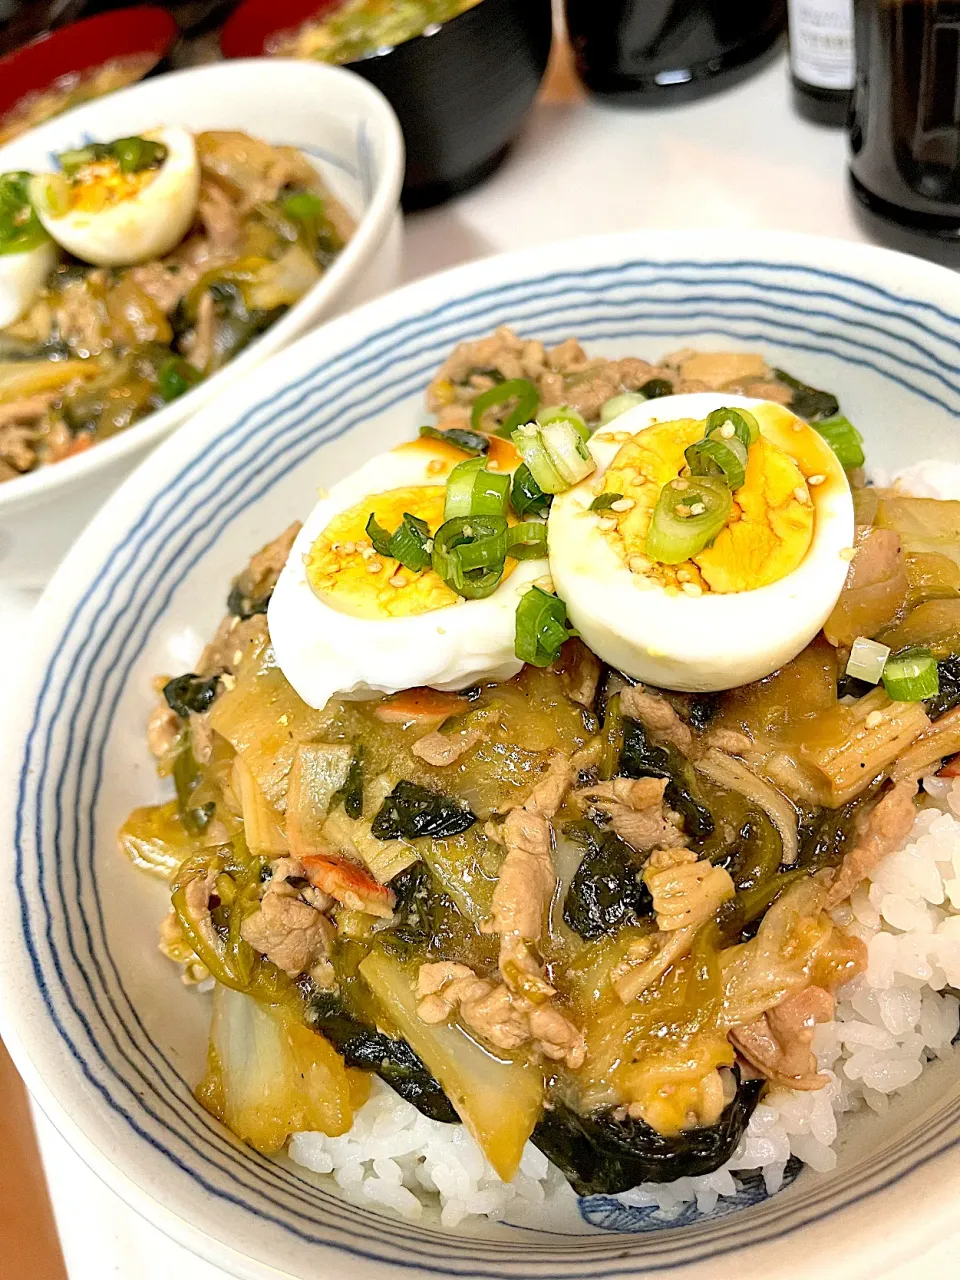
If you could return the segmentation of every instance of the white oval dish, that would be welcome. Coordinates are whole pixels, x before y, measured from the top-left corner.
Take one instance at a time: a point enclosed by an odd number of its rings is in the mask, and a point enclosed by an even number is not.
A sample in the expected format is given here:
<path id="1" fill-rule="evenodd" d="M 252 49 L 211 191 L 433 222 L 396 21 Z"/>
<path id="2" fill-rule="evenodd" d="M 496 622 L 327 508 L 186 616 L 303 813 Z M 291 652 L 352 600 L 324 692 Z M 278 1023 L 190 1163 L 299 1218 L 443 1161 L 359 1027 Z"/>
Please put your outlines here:
<path id="1" fill-rule="evenodd" d="M 274 143 L 294 145 L 304 152 L 357 220 L 357 232 L 324 277 L 283 317 L 213 377 L 133 427 L 82 454 L 0 485 L 0 586 L 40 586 L 109 493 L 156 444 L 201 407 L 322 318 L 372 298 L 396 284 L 401 266 L 401 222 L 398 202 L 404 167 L 403 142 L 394 112 L 380 92 L 354 73 L 317 63 L 258 58 L 198 68 L 150 79 L 56 118 L 0 148 L 0 170 L 49 170 L 52 155 L 91 140 L 101 141 L 163 125 L 179 124 L 191 129 L 239 129 Z"/>
<path id="2" fill-rule="evenodd" d="M 881 1116 L 860 1117 L 847 1127 L 837 1169 L 826 1176 L 807 1172 L 771 1199 L 756 1185 L 703 1220 L 670 1229 L 648 1213 L 595 1197 L 543 1232 L 489 1223 L 447 1234 L 431 1219 L 414 1225 L 345 1202 L 333 1184 L 241 1147 L 194 1102 L 191 1089 L 202 1071 L 207 1011 L 155 949 L 155 929 L 165 910 L 164 889 L 123 863 L 114 848 L 114 832 L 130 807 L 161 796 L 142 737 L 154 673 L 188 668 L 222 612 L 228 581 L 255 548 L 314 505 L 316 494 L 371 454 L 413 434 L 423 418 L 423 388 L 452 345 L 504 323 L 553 343 L 573 333 L 599 354 L 650 356 L 691 344 L 752 350 L 841 395 L 844 409 L 864 430 L 872 466 L 893 471 L 925 456 L 960 462 L 959 283 L 954 273 L 879 249 L 789 235 L 653 233 L 589 239 L 484 261 L 425 280 L 339 319 L 272 359 L 254 381 L 227 393 L 129 478 L 90 525 L 52 581 L 37 614 L 27 670 L 18 674 L 19 704 L 7 726 L 0 772 L 0 838 L 10 851 L 0 882 L 5 928 L 0 933 L 0 1031 L 43 1108 L 92 1166 L 150 1220 L 214 1264 L 249 1280 L 329 1276 L 383 1280 L 413 1274 L 513 1280 L 599 1280 L 670 1274 L 688 1280 L 805 1280 L 815 1264 L 836 1280 L 867 1280 L 955 1229 L 960 1105 L 956 1056 L 930 1068 L 912 1092 Z"/>

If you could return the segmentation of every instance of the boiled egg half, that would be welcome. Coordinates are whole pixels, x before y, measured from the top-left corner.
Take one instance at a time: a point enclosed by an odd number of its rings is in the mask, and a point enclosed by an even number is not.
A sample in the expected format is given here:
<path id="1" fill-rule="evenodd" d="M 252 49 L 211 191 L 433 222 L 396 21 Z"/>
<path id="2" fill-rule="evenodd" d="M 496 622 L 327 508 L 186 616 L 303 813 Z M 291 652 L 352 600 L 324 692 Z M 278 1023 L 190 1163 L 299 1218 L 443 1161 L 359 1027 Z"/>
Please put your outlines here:
<path id="1" fill-rule="evenodd" d="M 36 177 L 33 187 L 38 215 L 51 237 L 76 257 L 98 266 L 127 266 L 165 255 L 182 240 L 196 213 L 200 181 L 200 168 L 193 136 L 181 127 L 164 127 L 108 144 L 95 144 L 61 156 L 62 173 Z"/>
<path id="2" fill-rule="evenodd" d="M 315 507 L 297 538 L 271 600 L 267 620 L 278 665 L 292 686 L 308 705 L 321 709 L 334 694 L 362 698 L 424 685 L 446 690 L 462 689 L 482 679 L 507 680 L 523 666 L 514 653 L 516 609 L 520 598 L 532 583 L 547 576 L 546 559 L 507 560 L 503 577 L 492 594 L 480 599 L 461 599 L 430 567 L 415 573 L 376 551 L 365 529 L 372 513 L 383 530 L 394 531 L 407 513 L 426 522 L 432 536 L 443 522 L 447 476 L 467 456 L 444 441 L 422 438 L 375 457 L 339 483 Z M 520 460 L 507 441 L 492 439 L 487 467 L 511 472 Z"/>
<path id="3" fill-rule="evenodd" d="M 816 634 L 836 603 L 847 573 L 854 534 L 853 504 L 847 477 L 835 454 L 816 430 L 781 405 L 738 396 L 699 393 L 655 399 L 631 409 L 595 433 L 589 445 L 598 469 L 582 483 L 553 499 L 548 525 L 550 575 L 574 625 L 595 654 L 635 679 L 679 691 L 712 691 L 735 687 L 766 676 L 797 655 Z M 733 493 L 729 515 L 712 542 L 683 562 L 661 563 L 648 554 L 647 536 L 663 486 L 682 479 L 686 448 L 703 437 L 706 415 L 723 407 L 749 409 L 761 433 L 749 449 L 742 484 Z"/>
<path id="4" fill-rule="evenodd" d="M 13 324 L 23 316 L 32 306 L 56 262 L 56 249 L 40 224 L 30 202 L 29 191 L 30 174 L 13 172 L 0 175 L 0 328 Z"/>

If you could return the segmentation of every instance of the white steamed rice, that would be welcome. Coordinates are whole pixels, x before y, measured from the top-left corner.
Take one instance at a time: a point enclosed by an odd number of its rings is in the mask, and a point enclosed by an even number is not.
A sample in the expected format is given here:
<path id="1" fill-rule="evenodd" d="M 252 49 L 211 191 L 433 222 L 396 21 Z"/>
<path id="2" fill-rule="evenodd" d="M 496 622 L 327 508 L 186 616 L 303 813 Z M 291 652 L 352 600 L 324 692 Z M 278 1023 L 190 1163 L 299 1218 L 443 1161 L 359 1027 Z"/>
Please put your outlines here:
<path id="1" fill-rule="evenodd" d="M 755 1111 L 742 1142 L 728 1164 L 710 1175 L 662 1184 L 645 1184 L 619 1197 L 627 1205 L 656 1206 L 665 1222 L 694 1200 L 700 1213 L 713 1211 L 719 1198 L 738 1193 L 737 1171 L 760 1170 L 769 1193 L 780 1188 L 791 1155 L 821 1173 L 835 1167 L 839 1116 L 866 1108 L 882 1113 L 894 1097 L 916 1081 L 930 1061 L 949 1055 L 960 1024 L 958 998 L 944 988 L 960 989 L 960 782 L 931 779 L 925 782 L 926 799 L 905 848 L 885 858 L 871 877 L 836 914 L 837 921 L 868 944 L 868 971 L 840 991 L 835 1020 L 818 1028 L 814 1045 L 821 1070 L 829 1074 L 831 1084 L 816 1093 L 772 1089 Z M 349 1198 L 387 1207 L 412 1220 L 422 1217 L 425 1205 L 439 1198 L 442 1224 L 452 1228 L 471 1215 L 527 1221 L 573 1195 L 562 1175 L 528 1142 L 519 1173 L 510 1185 L 502 1183 L 464 1127 L 432 1122 L 378 1081 L 369 1100 L 359 1111 L 349 1134 L 335 1139 L 318 1133 L 299 1133 L 290 1140 L 289 1156 L 317 1173 L 330 1174 Z"/>

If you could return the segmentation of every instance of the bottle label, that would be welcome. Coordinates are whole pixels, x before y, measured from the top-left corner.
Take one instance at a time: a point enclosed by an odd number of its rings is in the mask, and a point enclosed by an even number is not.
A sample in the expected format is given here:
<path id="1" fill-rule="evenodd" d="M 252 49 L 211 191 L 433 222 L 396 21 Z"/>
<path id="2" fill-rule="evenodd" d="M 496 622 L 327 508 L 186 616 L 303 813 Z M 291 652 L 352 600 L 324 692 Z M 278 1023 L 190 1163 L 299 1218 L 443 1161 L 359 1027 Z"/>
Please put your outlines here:
<path id="1" fill-rule="evenodd" d="M 791 0 L 789 7 L 789 25 L 791 64 L 794 74 L 802 81 L 815 87 L 843 90 L 852 89 L 854 82 L 854 50 L 852 0 Z"/>

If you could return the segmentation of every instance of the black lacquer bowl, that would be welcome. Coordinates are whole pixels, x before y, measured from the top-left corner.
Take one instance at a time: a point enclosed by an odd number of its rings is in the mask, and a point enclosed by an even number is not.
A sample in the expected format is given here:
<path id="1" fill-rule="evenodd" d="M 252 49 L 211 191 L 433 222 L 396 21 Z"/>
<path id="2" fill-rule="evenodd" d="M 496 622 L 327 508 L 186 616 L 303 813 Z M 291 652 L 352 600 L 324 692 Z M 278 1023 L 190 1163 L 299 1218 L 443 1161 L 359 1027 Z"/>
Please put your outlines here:
<path id="1" fill-rule="evenodd" d="M 408 211 L 436 205 L 472 187 L 490 175 L 505 156 L 531 106 L 546 68 L 552 36 L 551 0 L 485 0 L 437 28 L 389 49 L 378 51 L 347 65 L 385 93 L 400 120 L 408 155 L 402 203 Z M 224 27 L 220 43 L 226 57 L 257 56 L 265 52 L 274 37 L 333 7 L 314 0 L 245 0 Z"/>

